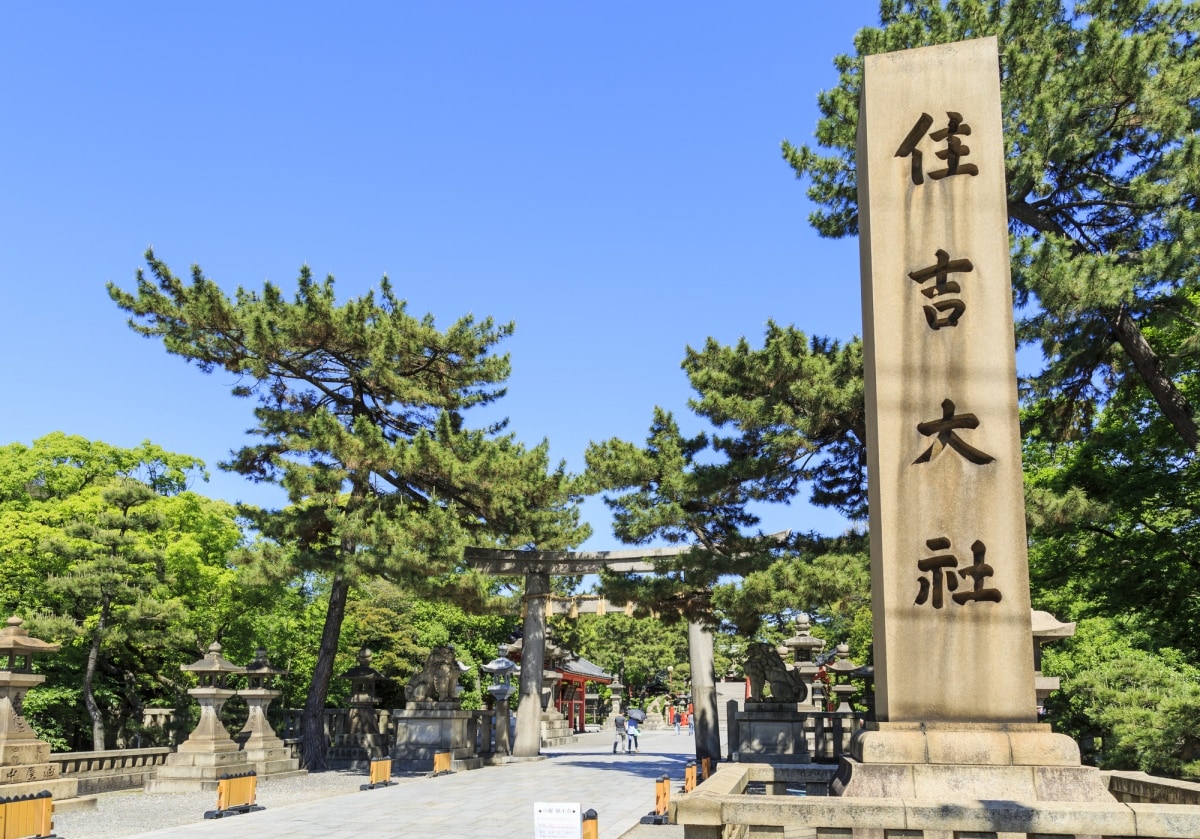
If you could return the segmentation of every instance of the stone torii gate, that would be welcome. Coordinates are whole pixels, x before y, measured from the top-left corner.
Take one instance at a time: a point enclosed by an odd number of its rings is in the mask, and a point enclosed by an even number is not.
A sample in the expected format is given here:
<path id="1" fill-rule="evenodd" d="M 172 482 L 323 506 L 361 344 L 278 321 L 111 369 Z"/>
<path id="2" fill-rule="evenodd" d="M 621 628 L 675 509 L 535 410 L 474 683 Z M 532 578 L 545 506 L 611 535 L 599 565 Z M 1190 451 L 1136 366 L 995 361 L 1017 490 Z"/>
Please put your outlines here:
<path id="1" fill-rule="evenodd" d="M 547 604 L 551 595 L 550 580 L 551 575 L 576 576 L 599 573 L 601 569 L 622 573 L 655 573 L 654 559 L 677 556 L 691 550 L 687 547 L 586 552 L 506 550 L 467 548 L 463 557 L 470 567 L 495 576 L 524 575 L 526 602 L 516 735 L 513 751 L 514 757 L 536 757 L 540 750 L 541 682 L 544 660 Z M 709 757 L 715 765 L 721 755 L 712 635 L 709 629 L 697 621 L 688 621 L 689 658 L 696 729 L 696 752 L 698 758 Z"/>

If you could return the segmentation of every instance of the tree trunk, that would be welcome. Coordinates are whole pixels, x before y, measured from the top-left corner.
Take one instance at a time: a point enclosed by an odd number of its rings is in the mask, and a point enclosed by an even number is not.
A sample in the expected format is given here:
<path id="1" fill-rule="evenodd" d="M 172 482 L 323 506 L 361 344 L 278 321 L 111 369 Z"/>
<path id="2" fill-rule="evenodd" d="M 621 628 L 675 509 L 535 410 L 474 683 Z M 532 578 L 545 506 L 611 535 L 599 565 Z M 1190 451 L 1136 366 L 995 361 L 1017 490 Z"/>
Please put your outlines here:
<path id="1" fill-rule="evenodd" d="M 327 744 L 324 727 L 324 713 L 345 613 L 349 584 L 342 574 L 336 574 L 332 581 L 326 618 L 322 633 L 314 670 L 301 720 L 301 748 L 304 767 L 310 771 L 322 771 L 327 768 L 326 757 Z"/>
<path id="2" fill-rule="evenodd" d="M 105 728 L 103 716 L 96 702 L 93 689 L 96 672 L 98 668 L 102 636 L 107 624 L 108 601 L 106 597 L 102 602 L 98 623 L 91 640 L 83 681 L 82 689 L 85 706 L 92 720 L 93 734 L 93 751 L 105 751 Z"/>
<path id="3" fill-rule="evenodd" d="M 1171 423 L 1190 449 L 1195 450 L 1200 443 L 1200 433 L 1194 420 L 1191 406 L 1167 376 L 1162 373 L 1161 362 L 1123 305 L 1111 322 L 1111 327 L 1116 338 L 1133 363 L 1139 375 L 1158 404 L 1164 415 Z"/>

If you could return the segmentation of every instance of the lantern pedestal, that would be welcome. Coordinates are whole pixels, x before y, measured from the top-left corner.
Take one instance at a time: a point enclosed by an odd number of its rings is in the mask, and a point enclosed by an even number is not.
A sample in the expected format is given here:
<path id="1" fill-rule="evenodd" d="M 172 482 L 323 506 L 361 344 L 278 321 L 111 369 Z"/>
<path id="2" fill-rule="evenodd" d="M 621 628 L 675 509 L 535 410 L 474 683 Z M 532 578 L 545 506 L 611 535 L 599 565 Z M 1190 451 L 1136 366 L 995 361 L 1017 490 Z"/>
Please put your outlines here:
<path id="1" fill-rule="evenodd" d="M 291 752 L 276 734 L 269 722 L 267 712 L 269 705 L 283 692 L 273 689 L 272 682 L 275 676 L 283 675 L 286 671 L 270 666 L 265 648 L 260 647 L 256 650 L 255 657 L 245 669 L 248 687 L 236 693 L 247 703 L 248 715 L 246 723 L 234 739 L 241 747 L 249 764 L 259 777 L 275 779 L 307 775 L 307 770 L 299 769 L 299 759 L 292 757 Z"/>

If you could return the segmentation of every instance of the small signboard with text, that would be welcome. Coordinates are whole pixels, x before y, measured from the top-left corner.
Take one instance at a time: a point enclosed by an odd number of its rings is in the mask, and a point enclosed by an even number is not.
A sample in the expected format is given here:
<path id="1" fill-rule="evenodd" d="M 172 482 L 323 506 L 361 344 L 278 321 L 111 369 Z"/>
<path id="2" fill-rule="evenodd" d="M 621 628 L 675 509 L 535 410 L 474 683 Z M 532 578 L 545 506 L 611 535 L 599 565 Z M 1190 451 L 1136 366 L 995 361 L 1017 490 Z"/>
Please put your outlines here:
<path id="1" fill-rule="evenodd" d="M 534 839 L 582 839 L 582 808 L 580 803 L 558 803 L 536 802 L 534 806 Z"/>

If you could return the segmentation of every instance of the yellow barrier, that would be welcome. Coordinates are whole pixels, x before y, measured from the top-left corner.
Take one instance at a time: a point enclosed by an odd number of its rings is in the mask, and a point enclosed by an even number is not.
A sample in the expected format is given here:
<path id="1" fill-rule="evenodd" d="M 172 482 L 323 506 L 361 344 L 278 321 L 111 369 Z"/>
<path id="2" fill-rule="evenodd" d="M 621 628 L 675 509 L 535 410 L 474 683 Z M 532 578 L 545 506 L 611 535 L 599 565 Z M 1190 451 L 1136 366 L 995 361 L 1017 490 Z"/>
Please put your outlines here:
<path id="1" fill-rule="evenodd" d="M 205 819 L 221 818 L 225 816 L 249 813 L 266 809 L 255 804 L 257 778 L 254 769 L 244 773 L 222 775 L 218 777 L 218 796 L 217 809 L 204 814 Z"/>
<path id="2" fill-rule="evenodd" d="M 451 752 L 438 752 L 434 754 L 433 775 L 447 774 L 451 773 Z"/>
<path id="3" fill-rule="evenodd" d="M 368 790 L 392 785 L 395 783 L 390 780 L 392 768 L 392 760 L 388 758 L 371 759 L 369 771 L 369 783 L 360 786 L 360 790 Z"/>
<path id="4" fill-rule="evenodd" d="M 582 820 L 582 839 L 598 839 L 598 815 L 594 809 L 589 809 L 583 813 Z"/>
<path id="5" fill-rule="evenodd" d="M 669 810 L 670 792 L 670 776 L 664 773 L 656 783 L 656 797 L 655 810 L 654 814 L 657 816 L 665 816 Z"/>
<path id="6" fill-rule="evenodd" d="M 701 757 L 701 775 L 700 780 L 703 781 L 708 779 L 712 770 L 711 761 L 711 757 Z"/>
<path id="7" fill-rule="evenodd" d="M 0 838 L 5 839 L 26 839 L 26 837 L 52 837 L 53 823 L 52 819 L 53 807 L 51 793 L 45 790 L 35 794 L 6 798 L 0 797 Z"/>
<path id="8" fill-rule="evenodd" d="M 685 777 L 682 791 L 686 793 L 690 792 L 695 788 L 697 778 L 696 765 L 693 760 L 687 764 L 685 768 Z"/>

